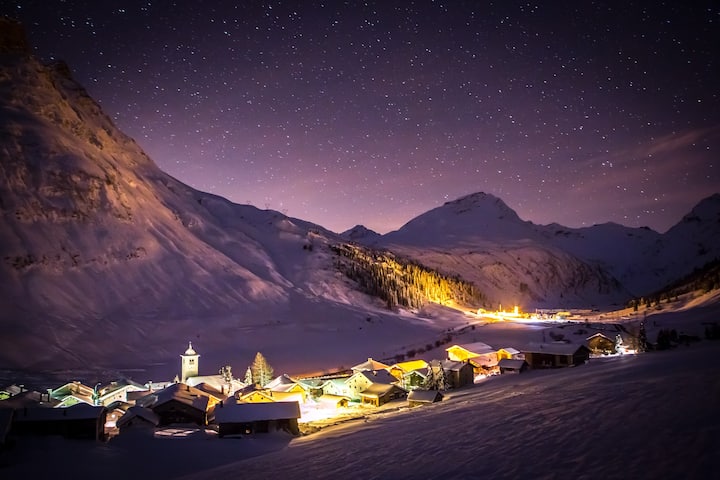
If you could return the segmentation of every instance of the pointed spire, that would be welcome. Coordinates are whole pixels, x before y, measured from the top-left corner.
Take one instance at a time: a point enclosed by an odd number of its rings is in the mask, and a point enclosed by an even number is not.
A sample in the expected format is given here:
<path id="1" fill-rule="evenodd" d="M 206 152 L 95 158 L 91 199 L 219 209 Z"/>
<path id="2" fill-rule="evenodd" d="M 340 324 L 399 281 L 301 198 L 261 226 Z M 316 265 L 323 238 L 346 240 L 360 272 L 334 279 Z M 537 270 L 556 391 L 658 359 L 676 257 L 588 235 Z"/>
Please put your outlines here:
<path id="1" fill-rule="evenodd" d="M 189 341 L 189 345 L 187 350 L 185 351 L 184 355 L 197 355 L 196 351 L 193 349 L 191 341 Z"/>

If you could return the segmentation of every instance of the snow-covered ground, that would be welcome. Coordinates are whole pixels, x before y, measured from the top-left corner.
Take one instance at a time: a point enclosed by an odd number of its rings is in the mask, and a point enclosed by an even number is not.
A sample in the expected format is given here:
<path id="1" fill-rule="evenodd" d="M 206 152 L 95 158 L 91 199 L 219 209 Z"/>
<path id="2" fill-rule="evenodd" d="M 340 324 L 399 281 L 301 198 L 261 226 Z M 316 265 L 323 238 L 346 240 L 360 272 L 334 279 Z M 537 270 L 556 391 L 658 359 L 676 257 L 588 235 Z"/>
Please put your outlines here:
<path id="1" fill-rule="evenodd" d="M 720 420 L 717 415 L 720 387 L 718 360 L 720 344 L 706 341 L 686 347 L 640 355 L 594 359 L 588 364 L 574 368 L 494 377 L 473 387 L 451 392 L 441 404 L 385 413 L 333 427 L 305 437 L 293 438 L 280 434 L 221 440 L 211 433 L 197 433 L 185 437 L 182 428 L 161 437 L 137 435 L 116 438 L 108 443 L 72 442 L 51 438 L 34 441 L 23 440 L 0 457 L 0 477 L 9 478 L 20 475 L 26 478 L 72 471 L 78 477 L 100 474 L 107 479 L 122 478 L 139 473 L 155 478 L 402 478 L 715 478 L 720 448 Z"/>

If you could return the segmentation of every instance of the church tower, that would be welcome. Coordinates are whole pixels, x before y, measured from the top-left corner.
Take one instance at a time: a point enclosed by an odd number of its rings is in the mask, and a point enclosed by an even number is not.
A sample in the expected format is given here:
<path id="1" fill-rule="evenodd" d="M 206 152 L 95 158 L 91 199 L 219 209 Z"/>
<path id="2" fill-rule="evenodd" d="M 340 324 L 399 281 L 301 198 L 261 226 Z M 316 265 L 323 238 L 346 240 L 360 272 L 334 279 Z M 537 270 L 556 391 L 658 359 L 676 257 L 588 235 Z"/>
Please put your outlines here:
<path id="1" fill-rule="evenodd" d="M 189 345 L 186 351 L 181 356 L 181 369 L 180 382 L 185 383 L 187 379 L 193 377 L 198 376 L 198 360 L 200 355 L 193 349 L 191 342 L 189 342 Z"/>

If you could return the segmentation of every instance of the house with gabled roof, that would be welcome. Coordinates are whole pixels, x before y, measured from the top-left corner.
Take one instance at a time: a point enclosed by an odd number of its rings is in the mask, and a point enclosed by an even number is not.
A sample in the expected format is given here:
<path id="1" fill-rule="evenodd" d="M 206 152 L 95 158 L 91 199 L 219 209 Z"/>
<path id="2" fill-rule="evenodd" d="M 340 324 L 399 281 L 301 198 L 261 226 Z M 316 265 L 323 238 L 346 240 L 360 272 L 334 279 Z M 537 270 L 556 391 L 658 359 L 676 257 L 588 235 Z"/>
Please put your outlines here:
<path id="1" fill-rule="evenodd" d="M 247 403 L 262 403 L 273 402 L 277 401 L 270 395 L 270 392 L 261 389 L 259 390 L 253 390 L 235 397 L 238 402 Z"/>
<path id="2" fill-rule="evenodd" d="M 394 384 L 388 384 L 374 383 L 360 393 L 361 403 L 378 407 L 393 400 L 406 398 L 408 393 L 406 390 Z"/>
<path id="3" fill-rule="evenodd" d="M 117 401 L 124 402 L 128 402 L 128 394 L 131 392 L 145 391 L 146 387 L 145 386 L 128 379 L 120 379 L 122 380 L 113 381 L 97 389 L 96 394 L 94 392 L 95 404 L 99 405 L 108 406 Z"/>
<path id="4" fill-rule="evenodd" d="M 587 345 L 591 352 L 595 354 L 612 354 L 616 353 L 617 341 L 604 334 L 603 332 L 598 332 L 586 338 Z"/>
<path id="5" fill-rule="evenodd" d="M 521 373 L 526 370 L 528 366 L 527 362 L 523 359 L 502 358 L 498 363 L 498 367 L 501 374 L 516 373 Z"/>
<path id="6" fill-rule="evenodd" d="M 83 384 L 78 381 L 71 381 L 49 392 L 51 397 L 59 401 L 58 407 L 65 408 L 80 403 L 85 403 L 89 405 L 95 405 L 98 395 L 96 389 Z"/>
<path id="7" fill-rule="evenodd" d="M 370 357 L 368 357 L 367 361 L 361 363 L 352 367 L 353 373 L 364 371 L 375 371 L 388 369 L 390 366 L 381 362 L 375 360 Z"/>
<path id="8" fill-rule="evenodd" d="M 413 360 L 402 362 L 397 363 L 391 366 L 387 369 L 389 373 L 399 380 L 402 381 L 404 375 L 412 371 L 419 370 L 423 370 L 427 369 L 428 364 L 425 360 L 421 359 Z"/>
<path id="9" fill-rule="evenodd" d="M 408 406 L 412 407 L 426 405 L 438 402 L 443 399 L 443 395 L 437 390 L 429 390 L 417 389 L 410 392 L 409 393 L 407 398 Z"/>
<path id="10" fill-rule="evenodd" d="M 508 359 L 522 359 L 523 357 L 522 353 L 518 350 L 512 347 L 505 347 L 498 349 L 497 353 L 498 357 L 498 360 L 505 358 Z"/>
<path id="11" fill-rule="evenodd" d="M 301 415 L 298 402 L 280 402 L 246 403 L 237 402 L 231 397 L 224 402 L 218 405 L 215 411 L 214 423 L 218 425 L 218 433 L 220 437 L 231 435 L 245 435 L 275 431 L 286 431 L 294 435 L 299 434 L 298 420 Z"/>
<path id="12" fill-rule="evenodd" d="M 435 364 L 435 368 L 439 366 L 443 369 L 447 385 L 449 389 L 459 388 L 468 385 L 472 385 L 474 381 L 474 370 L 472 365 L 468 362 L 444 360 Z"/>
<path id="13" fill-rule="evenodd" d="M 322 405 L 331 406 L 335 408 L 343 408 L 348 406 L 350 399 L 351 398 L 343 396 L 328 394 L 324 394 L 317 398 L 316 401 L 317 403 Z"/>
<path id="14" fill-rule="evenodd" d="M 590 353 L 590 349 L 584 345 L 578 344 L 559 342 L 553 342 L 551 343 L 536 343 L 528 345 L 523 351 L 526 361 L 530 368 L 553 368 L 575 366 L 583 364 L 589 360 Z"/>
<path id="15" fill-rule="evenodd" d="M 194 423 L 201 426 L 207 425 L 207 415 L 211 413 L 218 401 L 203 391 L 182 383 L 175 383 L 162 390 L 155 392 L 149 396 L 150 398 L 144 401 L 142 406 L 146 406 L 159 416 L 161 425 L 165 425 L 177 423 Z"/>
<path id="16" fill-rule="evenodd" d="M 99 440 L 104 439 L 104 427 L 106 419 L 107 409 L 102 406 L 95 406 L 84 403 L 80 403 L 66 408 L 29 407 L 15 410 L 12 421 L 11 432 L 15 434 L 50 435 L 58 435 L 68 438 L 85 438 Z"/>
<path id="17" fill-rule="evenodd" d="M 355 373 L 349 377 L 332 379 L 326 381 L 323 385 L 323 390 L 324 394 L 330 394 L 344 396 L 348 397 L 355 401 L 361 400 L 360 393 L 376 383 L 388 385 L 398 383 L 397 379 L 390 374 L 387 370 L 362 370 Z"/>
<path id="18" fill-rule="evenodd" d="M 486 367 L 490 367 L 496 365 L 498 360 L 497 350 L 483 342 L 475 342 L 467 344 L 454 345 L 446 349 L 448 360 L 464 362 L 473 359 L 476 364 Z"/>
<path id="19" fill-rule="evenodd" d="M 131 406 L 123 416 L 116 421 L 116 426 L 121 433 L 126 431 L 132 428 L 134 430 L 145 430 L 151 432 L 161 423 L 160 416 L 150 409 L 137 406 Z"/>

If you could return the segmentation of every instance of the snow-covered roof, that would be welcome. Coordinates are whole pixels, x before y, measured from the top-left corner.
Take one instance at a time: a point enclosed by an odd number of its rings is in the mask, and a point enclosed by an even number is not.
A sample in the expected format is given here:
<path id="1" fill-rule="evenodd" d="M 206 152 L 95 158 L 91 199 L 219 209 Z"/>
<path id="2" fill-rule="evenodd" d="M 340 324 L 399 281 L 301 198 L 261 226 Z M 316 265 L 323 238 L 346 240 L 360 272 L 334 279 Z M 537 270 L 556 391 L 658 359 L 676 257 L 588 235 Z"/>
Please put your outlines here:
<path id="1" fill-rule="evenodd" d="M 512 355 L 516 355 L 522 353 L 518 350 L 512 347 L 504 347 L 500 349 Z"/>
<path id="2" fill-rule="evenodd" d="M 153 408 L 173 400 L 177 401 L 202 411 L 206 411 L 209 403 L 209 395 L 198 389 L 182 383 L 177 383 L 169 386 L 162 390 L 155 393 L 156 401 L 149 408 Z"/>
<path id="3" fill-rule="evenodd" d="M 524 363 L 526 363 L 525 360 L 519 359 L 509 359 L 505 358 L 498 361 L 498 366 L 501 368 L 517 369 L 521 369 Z"/>
<path id="4" fill-rule="evenodd" d="M 462 369 L 464 366 L 469 365 L 465 362 L 459 361 L 445 360 L 438 361 L 433 365 L 441 365 L 444 370 L 455 371 Z"/>
<path id="5" fill-rule="evenodd" d="M 359 364 L 352 367 L 353 371 L 380 370 L 388 368 L 390 366 L 375 360 L 369 357 L 365 362 Z"/>
<path id="6" fill-rule="evenodd" d="M 473 343 L 454 345 L 445 349 L 447 351 L 458 348 L 461 348 L 471 353 L 478 354 L 491 353 L 496 351 L 493 347 L 483 342 L 475 342 Z"/>
<path id="7" fill-rule="evenodd" d="M 117 420 L 116 425 L 119 429 L 120 428 L 129 423 L 133 418 L 139 418 L 156 427 L 160 422 L 160 417 L 150 409 L 138 406 L 131 406 L 124 415 Z"/>
<path id="8" fill-rule="evenodd" d="M 285 385 L 294 385 L 298 383 L 298 382 L 294 380 L 286 374 L 284 374 L 275 378 L 265 385 L 264 388 L 271 389 Z"/>
<path id="9" fill-rule="evenodd" d="M 106 408 L 102 406 L 95 406 L 84 403 L 80 403 L 70 407 L 64 408 L 46 408 L 40 407 L 16 409 L 14 416 L 14 421 L 50 421 L 95 419 L 99 418 L 106 412 Z"/>
<path id="10" fill-rule="evenodd" d="M 317 398 L 317 402 L 321 403 L 330 404 L 337 404 L 344 401 L 351 401 L 350 397 L 338 395 L 328 394 L 324 394 Z"/>
<path id="11" fill-rule="evenodd" d="M 573 355 L 581 348 L 588 349 L 583 345 L 579 344 L 558 342 L 559 343 L 530 343 L 523 353 L 542 353 L 560 355 Z"/>
<path id="12" fill-rule="evenodd" d="M 430 403 L 436 402 L 442 400 L 443 396 L 439 391 L 435 390 L 425 390 L 417 389 L 411 391 L 408 396 L 408 400 L 417 402 Z"/>
<path id="13" fill-rule="evenodd" d="M 414 360 L 402 362 L 394 364 L 391 368 L 397 367 L 405 372 L 409 372 L 414 370 L 423 369 L 427 368 L 428 364 L 425 360 L 419 359 L 418 360 Z"/>
<path id="14" fill-rule="evenodd" d="M 301 415 L 298 401 L 291 401 L 289 402 L 253 403 L 239 403 L 227 402 L 219 405 L 215 410 L 215 423 L 242 423 L 266 420 L 295 419 L 300 418 Z"/>
<path id="15" fill-rule="evenodd" d="M 374 383 L 366 389 L 360 392 L 360 396 L 370 397 L 374 398 L 378 398 L 384 395 L 393 390 L 398 390 L 405 391 L 396 385 L 386 384 L 382 384 Z"/>
<path id="16" fill-rule="evenodd" d="M 373 383 L 386 384 L 390 384 L 394 383 L 399 380 L 393 376 L 386 370 L 374 370 L 370 371 L 364 371 L 358 372 L 364 376 Z"/>

